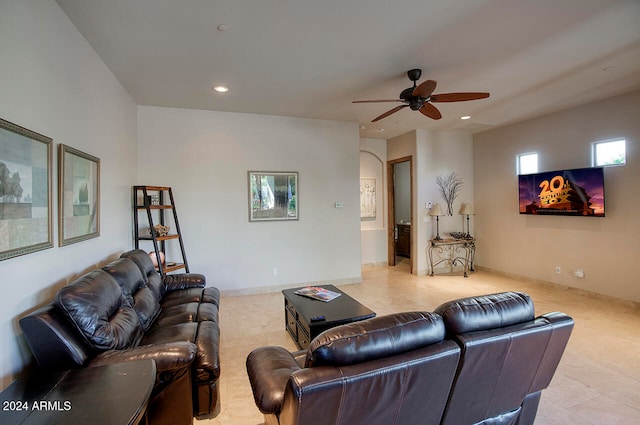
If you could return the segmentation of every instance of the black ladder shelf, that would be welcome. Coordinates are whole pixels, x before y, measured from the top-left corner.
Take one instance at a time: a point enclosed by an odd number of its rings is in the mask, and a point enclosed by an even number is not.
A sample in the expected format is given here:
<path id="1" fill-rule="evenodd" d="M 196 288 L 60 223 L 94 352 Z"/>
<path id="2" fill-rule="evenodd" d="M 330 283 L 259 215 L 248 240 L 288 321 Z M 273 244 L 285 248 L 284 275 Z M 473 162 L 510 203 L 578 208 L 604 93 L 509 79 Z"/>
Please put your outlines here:
<path id="1" fill-rule="evenodd" d="M 157 270 L 163 276 L 171 272 L 183 269 L 188 273 L 189 269 L 172 191 L 171 187 L 155 186 L 133 186 L 134 243 L 136 249 L 140 249 L 140 241 L 151 241 L 158 265 Z M 160 256 L 161 251 L 166 257 L 165 242 L 172 240 L 179 241 L 182 262 L 172 262 L 167 260 L 163 263 Z M 175 228 L 170 230 L 169 234 L 161 236 L 153 229 L 155 225 L 165 225 L 165 214 L 169 210 L 173 215 L 173 224 Z M 145 223 L 141 221 L 139 215 L 141 211 L 146 211 L 146 222 L 149 230 L 139 227 Z M 165 203 L 167 193 L 169 203 Z"/>

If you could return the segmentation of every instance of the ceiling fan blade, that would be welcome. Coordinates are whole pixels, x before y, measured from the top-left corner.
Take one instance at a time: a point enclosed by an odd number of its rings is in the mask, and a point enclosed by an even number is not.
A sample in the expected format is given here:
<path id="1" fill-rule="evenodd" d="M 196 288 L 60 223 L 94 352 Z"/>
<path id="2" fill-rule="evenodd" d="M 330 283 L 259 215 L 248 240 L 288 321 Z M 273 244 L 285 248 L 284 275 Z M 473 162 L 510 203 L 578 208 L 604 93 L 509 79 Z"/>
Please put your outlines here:
<path id="1" fill-rule="evenodd" d="M 352 103 L 370 103 L 389 102 L 401 102 L 404 100 L 398 99 L 382 99 L 380 100 L 366 100 L 352 101 Z"/>
<path id="2" fill-rule="evenodd" d="M 442 118 L 442 116 L 440 112 L 436 107 L 429 103 L 424 103 L 422 107 L 419 110 L 422 114 L 426 116 L 435 120 L 438 120 Z"/>
<path id="3" fill-rule="evenodd" d="M 477 92 L 461 92 L 459 93 L 451 93 L 435 94 L 430 97 L 430 102 L 453 102 L 475 100 L 487 98 L 491 95 L 489 93 Z"/>
<path id="4" fill-rule="evenodd" d="M 413 91 L 413 96 L 422 97 L 428 97 L 432 94 L 436 87 L 437 82 L 433 80 L 426 80 L 415 88 Z"/>
<path id="5" fill-rule="evenodd" d="M 380 120 L 392 114 L 397 112 L 402 109 L 410 105 L 400 105 L 386 112 L 372 120 L 372 122 L 375 122 Z"/>

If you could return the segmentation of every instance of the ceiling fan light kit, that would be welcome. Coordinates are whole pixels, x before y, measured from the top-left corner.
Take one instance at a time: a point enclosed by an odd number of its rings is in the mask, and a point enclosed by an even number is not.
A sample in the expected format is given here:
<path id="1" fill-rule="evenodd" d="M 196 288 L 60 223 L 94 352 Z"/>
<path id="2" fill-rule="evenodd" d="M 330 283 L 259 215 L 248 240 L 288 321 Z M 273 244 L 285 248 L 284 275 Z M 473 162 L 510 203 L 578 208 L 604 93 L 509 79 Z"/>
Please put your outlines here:
<path id="1" fill-rule="evenodd" d="M 427 80 L 417 86 L 416 81 L 420 79 L 422 72 L 420 69 L 412 69 L 407 72 L 408 78 L 413 82 L 413 86 L 402 91 L 399 96 L 399 99 L 392 99 L 370 100 L 352 101 L 355 103 L 401 102 L 402 105 L 397 106 L 373 119 L 372 122 L 378 121 L 407 107 L 414 111 L 418 111 L 424 115 L 437 121 L 443 117 L 440 112 L 431 102 L 454 102 L 476 100 L 487 98 L 491 95 L 485 92 L 466 92 L 452 93 L 432 94 L 436 88 L 437 82 L 433 80 Z"/>

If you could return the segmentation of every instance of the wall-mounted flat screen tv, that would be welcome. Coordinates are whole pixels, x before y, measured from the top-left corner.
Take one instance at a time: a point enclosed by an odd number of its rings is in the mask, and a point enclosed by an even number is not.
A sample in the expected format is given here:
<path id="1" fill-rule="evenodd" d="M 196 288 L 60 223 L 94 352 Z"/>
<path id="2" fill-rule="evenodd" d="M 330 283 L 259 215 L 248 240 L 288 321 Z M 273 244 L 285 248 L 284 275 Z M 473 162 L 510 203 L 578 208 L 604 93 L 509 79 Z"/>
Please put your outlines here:
<path id="1" fill-rule="evenodd" d="M 605 211 L 604 173 L 602 167 L 572 169 L 531 174 L 518 176 L 519 186 L 519 214 L 579 216 L 604 217 Z"/>

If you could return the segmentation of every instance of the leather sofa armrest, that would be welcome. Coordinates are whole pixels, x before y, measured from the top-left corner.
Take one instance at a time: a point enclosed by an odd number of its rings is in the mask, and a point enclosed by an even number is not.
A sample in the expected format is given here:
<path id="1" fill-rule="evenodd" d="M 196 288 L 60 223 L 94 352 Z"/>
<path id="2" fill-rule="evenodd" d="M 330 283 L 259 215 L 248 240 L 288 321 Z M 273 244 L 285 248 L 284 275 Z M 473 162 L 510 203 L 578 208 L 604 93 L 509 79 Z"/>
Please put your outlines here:
<path id="1" fill-rule="evenodd" d="M 258 348 L 252 351 L 248 356 L 246 362 L 247 371 L 255 402 L 260 411 L 264 414 L 275 414 L 281 412 L 285 392 L 289 378 L 293 372 L 302 369 L 292 354 L 282 347 L 268 346 Z"/>
<path id="2" fill-rule="evenodd" d="M 305 362 L 306 362 L 307 350 L 300 350 L 291 353 L 294 358 L 301 368 L 304 368 Z"/>
<path id="3" fill-rule="evenodd" d="M 206 285 L 206 278 L 203 274 L 193 273 L 181 273 L 183 274 L 167 275 L 163 276 L 163 282 L 165 289 L 169 292 L 177 290 L 187 289 L 192 288 L 204 288 Z"/>
<path id="4" fill-rule="evenodd" d="M 95 357 L 87 366 L 91 367 L 143 359 L 151 359 L 155 361 L 157 373 L 171 371 L 188 367 L 195 360 L 197 348 L 192 342 L 172 342 L 168 343 L 145 345 L 123 350 L 110 350 L 102 353 Z"/>

